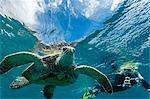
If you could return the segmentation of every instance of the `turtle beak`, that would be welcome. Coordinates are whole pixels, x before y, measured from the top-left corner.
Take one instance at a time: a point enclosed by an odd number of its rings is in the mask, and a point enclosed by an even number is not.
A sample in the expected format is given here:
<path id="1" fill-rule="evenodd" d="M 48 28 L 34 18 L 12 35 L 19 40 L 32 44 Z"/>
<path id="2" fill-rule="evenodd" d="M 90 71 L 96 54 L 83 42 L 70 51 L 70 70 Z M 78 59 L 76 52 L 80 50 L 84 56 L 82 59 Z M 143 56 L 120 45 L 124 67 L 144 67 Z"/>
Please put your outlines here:
<path id="1" fill-rule="evenodd" d="M 75 49 L 71 47 L 65 47 L 62 49 L 64 53 L 68 53 L 68 52 L 72 54 L 75 52 Z"/>
<path id="2" fill-rule="evenodd" d="M 73 49 L 72 47 L 71 52 L 74 53 L 75 51 L 74 47 Z"/>

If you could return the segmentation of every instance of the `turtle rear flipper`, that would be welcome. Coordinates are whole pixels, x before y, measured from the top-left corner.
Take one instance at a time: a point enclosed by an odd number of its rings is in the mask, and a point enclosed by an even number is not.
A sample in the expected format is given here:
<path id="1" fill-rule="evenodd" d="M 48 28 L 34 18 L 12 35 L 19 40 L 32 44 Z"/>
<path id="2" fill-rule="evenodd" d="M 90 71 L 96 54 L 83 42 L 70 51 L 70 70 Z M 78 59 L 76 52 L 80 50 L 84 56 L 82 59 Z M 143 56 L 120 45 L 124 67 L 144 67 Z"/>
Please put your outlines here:
<path id="1" fill-rule="evenodd" d="M 21 76 L 22 77 L 19 77 L 13 81 L 10 85 L 11 88 L 14 89 L 18 89 L 30 84 L 30 83 L 25 77 Z"/>
<path id="2" fill-rule="evenodd" d="M 53 96 L 54 91 L 56 86 L 50 85 L 46 85 L 43 90 L 43 93 L 46 98 L 47 99 L 51 99 Z"/>
<path id="3" fill-rule="evenodd" d="M 1 62 L 0 63 L 0 74 L 3 74 L 10 70 L 11 68 L 26 64 L 31 63 L 35 63 L 37 67 L 39 65 L 37 64 L 42 64 L 41 60 L 39 59 L 41 59 L 40 56 L 38 56 L 32 53 L 28 52 L 19 52 L 17 53 L 11 54 L 5 57 L 3 61 Z"/>
<path id="4" fill-rule="evenodd" d="M 95 68 L 90 66 L 82 65 L 80 66 L 78 66 L 74 69 L 75 73 L 80 74 L 84 74 L 98 81 L 103 87 L 106 92 L 111 94 L 112 92 L 113 94 L 113 89 L 111 84 L 109 80 L 106 75 L 101 72 Z"/>

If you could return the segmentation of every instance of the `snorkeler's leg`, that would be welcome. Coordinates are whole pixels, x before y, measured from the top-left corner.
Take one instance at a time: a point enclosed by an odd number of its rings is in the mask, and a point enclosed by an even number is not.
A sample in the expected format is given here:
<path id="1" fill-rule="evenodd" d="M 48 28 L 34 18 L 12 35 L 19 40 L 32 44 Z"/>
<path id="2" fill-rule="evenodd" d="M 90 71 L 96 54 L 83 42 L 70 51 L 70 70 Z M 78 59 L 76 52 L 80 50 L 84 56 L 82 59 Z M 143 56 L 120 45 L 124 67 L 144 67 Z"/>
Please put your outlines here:
<path id="1" fill-rule="evenodd" d="M 86 92 L 82 95 L 82 99 L 96 99 L 96 95 L 99 93 L 102 87 L 102 86 L 99 85 L 90 90 Z M 104 88 L 103 91 L 104 92 L 105 92 Z M 99 88 L 100 88 L 100 89 L 99 90 Z"/>
<path id="2" fill-rule="evenodd" d="M 122 85 L 118 85 L 117 83 L 112 83 L 113 91 L 114 92 L 118 92 L 126 90 L 128 88 L 124 88 Z M 96 96 L 99 92 L 105 92 L 104 88 L 101 86 L 97 86 L 93 89 L 97 89 L 99 90 L 95 91 Z"/>
<path id="3" fill-rule="evenodd" d="M 96 95 L 100 92 L 105 92 L 105 90 L 103 86 L 99 85 L 95 86 L 96 87 L 92 90 L 96 90 L 94 92 Z M 113 86 L 112 85 L 112 87 L 113 87 Z"/>

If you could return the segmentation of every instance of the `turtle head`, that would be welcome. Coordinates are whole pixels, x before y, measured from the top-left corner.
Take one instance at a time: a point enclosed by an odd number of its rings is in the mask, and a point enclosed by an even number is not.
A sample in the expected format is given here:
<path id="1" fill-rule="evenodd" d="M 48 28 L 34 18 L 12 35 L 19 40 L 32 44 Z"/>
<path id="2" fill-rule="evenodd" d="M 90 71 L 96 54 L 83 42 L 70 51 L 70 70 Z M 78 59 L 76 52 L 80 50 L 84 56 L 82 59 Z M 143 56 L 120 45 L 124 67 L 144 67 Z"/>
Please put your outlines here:
<path id="1" fill-rule="evenodd" d="M 62 53 L 70 54 L 74 54 L 75 50 L 75 48 L 68 46 L 66 46 L 62 48 Z"/>
<path id="2" fill-rule="evenodd" d="M 58 63 L 56 64 L 64 67 L 71 66 L 72 66 L 72 65 L 74 61 L 74 57 L 75 49 L 74 48 L 69 46 L 66 46 L 62 48 L 62 51 L 59 57 L 56 62 Z"/>

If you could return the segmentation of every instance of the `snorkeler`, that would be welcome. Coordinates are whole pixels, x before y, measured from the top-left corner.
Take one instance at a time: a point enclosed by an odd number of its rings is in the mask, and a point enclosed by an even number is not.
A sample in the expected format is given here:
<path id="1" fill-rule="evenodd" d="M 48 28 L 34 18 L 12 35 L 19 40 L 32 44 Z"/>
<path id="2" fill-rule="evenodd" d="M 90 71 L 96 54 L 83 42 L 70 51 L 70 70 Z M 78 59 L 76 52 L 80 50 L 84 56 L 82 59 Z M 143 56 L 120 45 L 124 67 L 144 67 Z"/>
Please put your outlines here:
<path id="1" fill-rule="evenodd" d="M 112 74 L 110 76 L 111 81 L 113 88 L 113 92 L 117 92 L 126 90 L 130 88 L 135 85 L 142 85 L 146 90 L 150 92 L 150 84 L 147 83 L 138 71 L 137 69 L 139 68 L 133 63 L 129 62 L 130 63 L 126 63 L 121 66 L 117 72 L 118 73 Z M 100 92 L 105 92 L 103 87 L 100 85 L 96 85 L 95 87 L 87 92 L 84 93 L 82 97 L 82 99 L 96 99 L 96 95 Z M 109 76 L 108 77 L 109 79 Z"/>

